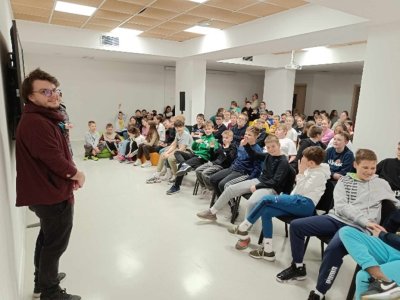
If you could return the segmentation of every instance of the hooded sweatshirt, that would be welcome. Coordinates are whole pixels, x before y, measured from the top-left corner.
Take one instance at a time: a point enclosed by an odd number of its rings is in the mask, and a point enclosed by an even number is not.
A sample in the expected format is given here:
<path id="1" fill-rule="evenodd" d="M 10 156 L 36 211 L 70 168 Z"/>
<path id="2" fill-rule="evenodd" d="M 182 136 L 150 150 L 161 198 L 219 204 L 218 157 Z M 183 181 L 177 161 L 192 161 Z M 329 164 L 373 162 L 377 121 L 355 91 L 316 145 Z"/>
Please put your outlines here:
<path id="1" fill-rule="evenodd" d="M 382 200 L 389 200 L 393 201 L 396 207 L 400 208 L 400 201 L 396 199 L 394 193 L 387 182 L 375 175 L 368 181 L 363 181 L 357 178 L 356 173 L 349 173 L 340 179 L 336 185 L 334 191 L 334 207 L 328 214 L 339 221 L 359 228 L 365 231 L 366 224 L 370 221 L 380 224 L 381 208 L 381 204 Z"/>
<path id="2" fill-rule="evenodd" d="M 63 128 L 60 123 L 64 121 L 64 117 L 57 111 L 34 105 L 32 102 L 25 105 L 23 114 L 17 129 L 16 146 L 16 167 L 17 171 L 16 186 L 17 193 L 16 206 L 26 206 L 42 204 L 47 205 L 56 204 L 68 199 L 71 204 L 74 200 L 73 193 L 73 182 L 70 178 L 74 176 L 77 172 L 63 132 Z"/>
<path id="3" fill-rule="evenodd" d="M 311 168 L 306 169 L 303 174 L 298 174 L 296 177 L 296 185 L 291 194 L 292 195 L 301 195 L 308 198 L 312 200 L 315 206 L 317 205 L 321 197 L 325 191 L 326 186 L 326 182 L 331 176 L 329 165 L 324 162 L 315 168 L 309 169 Z"/>

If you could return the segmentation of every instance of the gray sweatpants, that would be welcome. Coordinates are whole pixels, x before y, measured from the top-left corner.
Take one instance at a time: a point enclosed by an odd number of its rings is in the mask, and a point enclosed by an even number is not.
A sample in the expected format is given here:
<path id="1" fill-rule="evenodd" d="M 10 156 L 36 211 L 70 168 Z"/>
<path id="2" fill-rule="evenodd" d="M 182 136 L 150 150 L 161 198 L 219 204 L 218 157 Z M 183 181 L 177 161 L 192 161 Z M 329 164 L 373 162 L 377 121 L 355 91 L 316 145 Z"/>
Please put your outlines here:
<path id="1" fill-rule="evenodd" d="M 199 182 L 201 187 L 206 188 L 212 191 L 214 187 L 213 186 L 210 181 L 210 179 L 211 175 L 223 169 L 220 165 L 215 165 L 211 162 L 207 162 L 196 169 L 196 175 L 197 179 Z"/>
<path id="2" fill-rule="evenodd" d="M 250 188 L 251 186 L 256 185 L 261 182 L 257 179 L 246 180 L 232 185 L 227 186 L 223 192 L 213 206 L 212 209 L 218 211 L 222 209 L 230 200 L 236 197 L 240 196 L 244 194 L 251 193 Z M 259 189 L 255 191 L 247 201 L 248 205 L 247 208 L 246 217 L 260 200 L 261 200 L 263 196 L 267 195 L 276 194 L 275 190 L 265 188 L 267 189 Z"/>

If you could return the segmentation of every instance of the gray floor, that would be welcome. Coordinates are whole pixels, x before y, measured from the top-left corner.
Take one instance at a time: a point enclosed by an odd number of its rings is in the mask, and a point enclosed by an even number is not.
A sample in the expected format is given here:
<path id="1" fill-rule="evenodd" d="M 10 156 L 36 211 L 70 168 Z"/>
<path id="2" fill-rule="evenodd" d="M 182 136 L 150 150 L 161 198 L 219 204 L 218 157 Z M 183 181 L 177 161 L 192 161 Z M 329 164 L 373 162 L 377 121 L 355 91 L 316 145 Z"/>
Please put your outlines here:
<path id="1" fill-rule="evenodd" d="M 318 240 L 312 239 L 304 261 L 307 265 L 308 277 L 305 281 L 294 284 L 280 284 L 275 279 L 275 275 L 291 263 L 289 240 L 284 237 L 284 225 L 277 220 L 274 224 L 274 246 L 278 259 L 274 262 L 261 261 L 250 258 L 247 250 L 239 251 L 234 248 L 236 238 L 225 231 L 229 226 L 229 210 L 223 211 L 220 215 L 217 223 L 201 221 L 196 217 L 195 213 L 208 207 L 209 201 L 192 195 L 194 180 L 194 173 L 185 179 L 180 193 L 168 197 L 165 192 L 170 187 L 165 183 L 146 185 L 145 181 L 154 171 L 154 167 L 145 169 L 104 159 L 97 161 L 82 161 L 81 143 L 74 143 L 76 165 L 87 174 L 86 186 L 76 194 L 74 227 L 69 246 L 60 263 L 60 270 L 67 273 L 67 278 L 62 284 L 69 292 L 79 294 L 86 300 L 131 299 L 210 299 L 306 299 L 310 290 L 314 288 L 320 262 L 320 253 Z M 351 259 L 347 256 L 333 287 L 326 299 L 345 299 L 355 265 Z M 38 228 L 27 229 L 25 280 L 24 299 L 31 299 L 33 284 L 33 251 Z M 258 223 L 254 228 L 252 237 L 254 248 L 260 231 Z M 28 211 L 28 223 L 38 222 L 36 217 Z M 245 200 L 239 214 L 243 216 Z"/>

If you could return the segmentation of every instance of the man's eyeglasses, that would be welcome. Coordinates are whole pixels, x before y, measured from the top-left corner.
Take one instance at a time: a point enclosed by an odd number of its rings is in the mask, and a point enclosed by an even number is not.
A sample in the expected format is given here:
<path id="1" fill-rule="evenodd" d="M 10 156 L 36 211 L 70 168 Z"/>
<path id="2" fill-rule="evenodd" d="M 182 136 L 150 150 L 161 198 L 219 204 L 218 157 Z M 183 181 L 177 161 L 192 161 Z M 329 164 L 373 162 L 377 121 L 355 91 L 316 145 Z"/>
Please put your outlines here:
<path id="1" fill-rule="evenodd" d="M 53 94 L 53 93 L 59 96 L 62 94 L 62 93 L 60 89 L 41 89 L 38 91 L 33 91 L 33 93 L 39 93 L 47 97 L 51 97 Z"/>

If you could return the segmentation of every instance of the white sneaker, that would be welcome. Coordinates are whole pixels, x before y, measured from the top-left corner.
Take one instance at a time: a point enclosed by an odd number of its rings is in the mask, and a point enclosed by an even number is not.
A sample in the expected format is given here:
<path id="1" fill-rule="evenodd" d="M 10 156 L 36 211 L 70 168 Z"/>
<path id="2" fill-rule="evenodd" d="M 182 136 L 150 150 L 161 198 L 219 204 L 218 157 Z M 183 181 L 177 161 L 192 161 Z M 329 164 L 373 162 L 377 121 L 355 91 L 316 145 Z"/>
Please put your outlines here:
<path id="1" fill-rule="evenodd" d="M 133 165 L 136 166 L 140 166 L 141 164 L 141 163 L 140 159 L 137 159 L 134 163 Z"/>
<path id="2" fill-rule="evenodd" d="M 211 199 L 212 195 L 212 191 L 207 190 L 206 189 L 204 193 L 201 193 L 203 194 L 199 197 L 202 199 Z"/>
<path id="3" fill-rule="evenodd" d="M 168 181 L 171 177 L 172 176 L 171 169 L 168 168 L 165 174 L 166 175 L 160 176 L 160 179 L 163 181 Z"/>
<path id="4" fill-rule="evenodd" d="M 140 166 L 143 168 L 151 167 L 152 165 L 150 161 L 147 161 Z"/>

